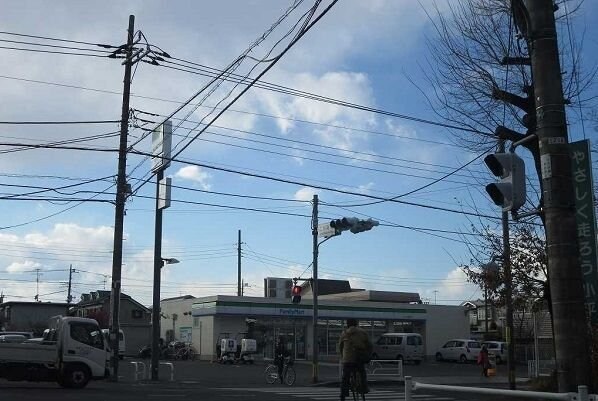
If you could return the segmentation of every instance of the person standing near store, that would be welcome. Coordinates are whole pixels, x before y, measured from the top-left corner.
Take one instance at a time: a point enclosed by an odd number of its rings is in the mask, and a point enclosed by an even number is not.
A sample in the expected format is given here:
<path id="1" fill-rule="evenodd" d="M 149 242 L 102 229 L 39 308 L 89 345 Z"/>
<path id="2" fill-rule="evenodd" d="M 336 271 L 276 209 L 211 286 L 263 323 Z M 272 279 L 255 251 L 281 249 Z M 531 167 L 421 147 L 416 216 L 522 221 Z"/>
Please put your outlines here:
<path id="1" fill-rule="evenodd" d="M 373 346 L 365 330 L 359 328 L 356 319 L 351 318 L 347 320 L 347 329 L 343 331 L 340 337 L 338 347 L 343 367 L 341 387 L 341 394 L 340 399 L 343 401 L 349 394 L 349 383 L 351 373 L 356 370 L 360 375 L 364 393 L 368 393 L 369 389 L 367 383 L 367 376 L 365 368 L 365 364 L 370 362 Z"/>
<path id="2" fill-rule="evenodd" d="M 278 368 L 278 375 L 281 385 L 284 381 L 283 378 L 283 373 L 285 358 L 289 356 L 289 354 L 286 348 L 286 345 L 283 337 L 279 337 L 275 349 L 275 363 Z"/>

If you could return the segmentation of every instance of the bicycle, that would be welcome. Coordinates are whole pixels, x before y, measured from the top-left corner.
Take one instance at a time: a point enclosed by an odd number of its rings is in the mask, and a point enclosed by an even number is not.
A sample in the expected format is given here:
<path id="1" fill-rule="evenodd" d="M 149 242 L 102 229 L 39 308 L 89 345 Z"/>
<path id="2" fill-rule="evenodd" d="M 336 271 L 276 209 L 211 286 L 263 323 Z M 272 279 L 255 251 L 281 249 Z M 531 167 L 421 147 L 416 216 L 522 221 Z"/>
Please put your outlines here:
<path id="1" fill-rule="evenodd" d="M 283 377 L 283 382 L 289 386 L 293 385 L 296 379 L 296 373 L 292 365 L 293 363 L 290 357 L 286 357 L 284 360 L 283 371 L 282 373 Z M 279 380 L 278 370 L 278 366 L 272 363 L 270 363 L 266 368 L 264 372 L 266 381 L 268 384 L 272 384 Z"/>
<path id="2" fill-rule="evenodd" d="M 362 382 L 362 377 L 357 368 L 352 368 L 349 378 L 349 389 L 352 395 L 353 401 L 357 401 L 361 399 L 361 401 L 365 401 L 365 383 Z M 341 401 L 345 401 L 345 396 L 341 396 Z"/>
<path id="3" fill-rule="evenodd" d="M 198 354 L 194 347 L 193 347 L 191 343 L 186 343 L 184 347 L 178 349 L 175 354 L 174 357 L 175 360 L 195 360 L 195 359 Z"/>

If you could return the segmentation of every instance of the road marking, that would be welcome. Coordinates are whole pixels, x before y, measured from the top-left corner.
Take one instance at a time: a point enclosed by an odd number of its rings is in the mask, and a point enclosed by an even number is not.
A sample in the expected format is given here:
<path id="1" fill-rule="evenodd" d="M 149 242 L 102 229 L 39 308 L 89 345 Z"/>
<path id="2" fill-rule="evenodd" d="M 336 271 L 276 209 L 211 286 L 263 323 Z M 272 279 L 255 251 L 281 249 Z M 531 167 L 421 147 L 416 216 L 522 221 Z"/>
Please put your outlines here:
<path id="1" fill-rule="evenodd" d="M 301 398 L 322 401 L 335 400 L 339 399 L 340 392 L 339 388 L 314 387 L 258 387 L 256 388 L 214 388 L 214 390 L 229 391 L 241 391 L 245 393 L 241 396 L 247 396 L 247 393 L 254 392 L 274 394 L 296 398 Z M 378 390 L 372 389 L 366 396 L 367 401 L 380 401 L 401 400 L 405 399 L 403 390 Z M 412 398 L 422 401 L 456 401 L 455 398 L 437 396 L 426 394 L 413 394 Z"/>

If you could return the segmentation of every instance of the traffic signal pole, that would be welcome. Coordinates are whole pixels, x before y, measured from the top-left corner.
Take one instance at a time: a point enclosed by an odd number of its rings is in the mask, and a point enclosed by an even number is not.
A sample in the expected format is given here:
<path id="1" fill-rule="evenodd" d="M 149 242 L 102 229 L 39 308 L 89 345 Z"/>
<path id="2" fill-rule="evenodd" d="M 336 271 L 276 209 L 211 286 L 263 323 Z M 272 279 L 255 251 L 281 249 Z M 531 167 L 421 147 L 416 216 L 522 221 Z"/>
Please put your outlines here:
<path id="1" fill-rule="evenodd" d="M 535 91 L 536 113 L 541 165 L 549 278 L 552 303 L 557 369 L 558 388 L 560 392 L 577 391 L 577 385 L 591 385 L 590 349 L 587 333 L 587 321 L 584 306 L 584 293 L 578 246 L 571 158 L 569 152 L 566 120 L 553 0 L 513 0 L 515 6 L 525 10 L 523 27 L 530 51 L 532 71 Z"/>
<path id="2" fill-rule="evenodd" d="M 318 320 L 318 243 L 318 195 L 314 193 L 313 200 L 312 225 L 313 247 L 313 260 L 312 264 L 313 270 L 312 288 L 313 302 L 313 315 L 312 350 L 312 383 L 318 383 L 318 338 L 317 334 Z"/>

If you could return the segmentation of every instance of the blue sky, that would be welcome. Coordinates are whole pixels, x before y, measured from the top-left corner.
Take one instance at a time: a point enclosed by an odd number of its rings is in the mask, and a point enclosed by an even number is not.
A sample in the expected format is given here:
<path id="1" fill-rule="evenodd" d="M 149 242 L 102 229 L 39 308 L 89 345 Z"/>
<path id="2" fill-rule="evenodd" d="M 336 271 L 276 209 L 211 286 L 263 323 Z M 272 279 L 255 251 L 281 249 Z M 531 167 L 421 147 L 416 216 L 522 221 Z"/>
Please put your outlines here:
<path id="1" fill-rule="evenodd" d="M 300 182 L 306 185 L 286 184 L 174 162 L 166 172 L 177 188 L 172 189 L 173 200 L 258 209 L 310 216 L 313 192 L 321 197 L 320 223 L 343 216 L 368 216 L 386 223 L 451 231 L 470 231 L 471 217 L 423 207 L 387 202 L 370 206 L 340 208 L 335 206 L 368 203 L 371 199 L 312 188 L 320 186 L 390 198 L 420 188 L 481 154 L 463 150 L 448 129 L 253 88 L 179 156 L 185 160 Z M 339 2 L 265 77 L 266 81 L 341 100 L 426 119 L 438 120 L 412 79 L 426 94 L 433 90 L 421 72 L 429 57 L 425 39 L 435 37 L 426 11 L 432 11 L 432 2 L 347 0 Z M 1 31 L 96 43 L 123 44 L 129 15 L 136 15 L 136 25 L 152 45 L 157 45 L 174 57 L 222 69 L 267 29 L 292 2 L 261 0 L 241 2 L 230 0 L 217 2 L 107 1 L 100 3 L 26 1 L 5 5 L 0 20 Z M 163 296 L 236 294 L 236 241 L 239 228 L 243 235 L 243 275 L 249 295 L 262 295 L 264 276 L 310 276 L 311 244 L 310 217 L 235 210 L 175 201 L 164 213 L 163 256 L 178 258 L 181 263 L 163 268 Z M 74 295 L 110 286 L 114 207 L 109 203 L 61 203 L 4 200 L 0 234 L 0 289 L 12 300 L 32 300 L 37 291 L 35 269 L 41 269 L 39 291 L 42 300 L 65 300 L 69 264 L 79 271 L 74 278 Z M 457 265 L 470 259 L 459 234 L 443 234 L 444 238 L 402 228 L 380 226 L 357 236 L 347 232 L 320 247 L 320 277 L 350 280 L 356 288 L 419 292 L 424 299 L 452 304 L 481 296 L 476 288 L 466 283 Z M 118 120 L 120 116 L 123 69 L 118 60 L 0 49 L 1 111 L 2 121 Z M 0 180 L 5 195 L 36 190 L 13 185 L 54 188 L 116 174 L 117 154 L 66 150 L 28 150 L 0 155 Z M 126 204 L 123 280 L 123 291 L 150 305 L 153 249 L 154 181 L 141 188 Z M 130 107 L 159 115 L 167 115 L 208 81 L 206 77 L 142 63 L 135 70 Z M 479 160 L 450 178 L 401 199 L 421 205 L 471 211 L 498 216 L 499 211 L 485 197 L 483 185 L 493 179 Z M 0 141 L 7 143 L 40 143 L 119 131 L 118 123 L 86 125 L 1 125 Z M 595 29 L 588 22 L 596 19 L 597 5 L 586 2 L 571 24 L 574 39 L 585 38 L 582 68 L 591 70 L 598 46 Z M 225 84 L 192 113 L 173 138 L 175 144 L 232 89 Z M 261 58 L 312 4 L 305 2 L 251 55 Z M 98 199 L 113 199 L 112 178 L 64 191 L 82 191 L 69 196 L 84 199 L 107 189 Z M 129 181 L 135 189 L 150 170 L 149 160 L 130 154 L 128 161 Z M 117 148 L 118 136 L 86 142 L 82 146 Z M 66 44 L 0 34 L 0 39 L 62 45 Z M 286 199 L 282 201 L 223 196 L 208 192 Z M 579 122 L 572 125 L 570 135 L 574 141 L 582 138 Z M 586 136 L 593 139 L 596 122 L 586 121 Z M 141 129 L 131 129 L 129 144 L 144 135 Z M 134 149 L 150 151 L 149 139 L 144 139 Z M 237 73 L 246 74 L 254 63 L 248 59 Z M 175 116 L 182 119 L 192 109 L 187 107 Z M 138 114 L 141 118 L 158 121 L 160 117 Z M 438 1 L 439 11 L 446 12 L 446 4 Z M 28 47 L 3 41 L 2 46 Z"/>

